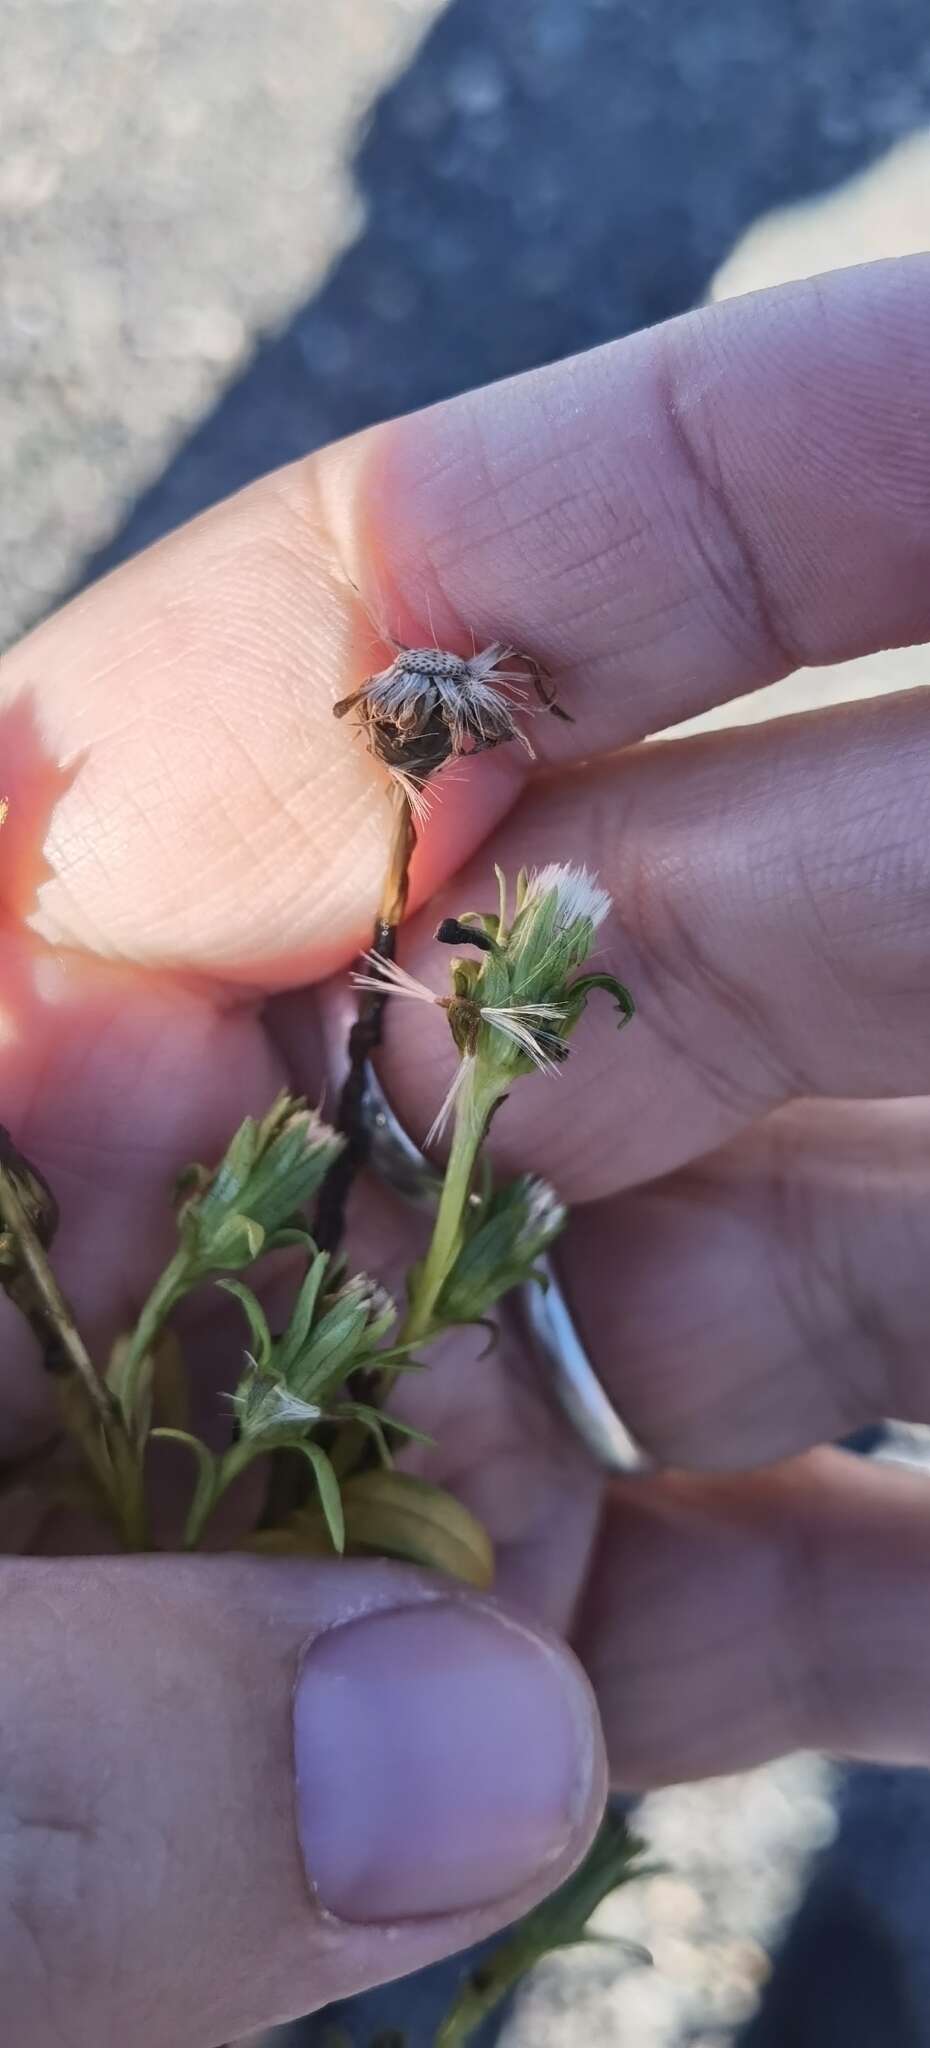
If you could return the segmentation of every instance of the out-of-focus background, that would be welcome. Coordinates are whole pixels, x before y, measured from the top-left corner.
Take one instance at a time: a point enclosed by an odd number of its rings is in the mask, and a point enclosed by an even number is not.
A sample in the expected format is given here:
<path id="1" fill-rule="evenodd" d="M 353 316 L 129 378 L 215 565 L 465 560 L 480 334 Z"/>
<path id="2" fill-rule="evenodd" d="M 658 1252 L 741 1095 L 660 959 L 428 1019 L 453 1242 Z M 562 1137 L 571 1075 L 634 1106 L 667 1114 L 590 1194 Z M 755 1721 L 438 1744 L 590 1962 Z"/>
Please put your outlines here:
<path id="1" fill-rule="evenodd" d="M 705 297 L 930 243 L 930 15 L 917 0 L 508 0 L 181 0 L 0 0 L 0 645 L 8 643 L 71 589 L 266 468 L 364 423 L 676 314 Z M 647 1942 L 656 1968 L 623 1971 L 611 1949 L 584 1950 L 547 1965 L 502 2026 L 513 2048 L 930 2048 L 930 1782 L 923 1774 L 859 1769 L 833 1773 L 817 1758 L 793 1758 L 760 1773 L 651 1797 L 641 1824 L 669 1869 L 603 1909 L 602 1926 Z M 925 649 L 799 679 L 725 715 L 769 715 L 786 703 L 930 680 L 930 659 Z M 406 2026 L 412 2048 L 424 2048 L 448 1992 L 448 1969 L 378 1998 L 379 2024 Z M 352 2040 L 369 2040 L 372 2000 L 338 2016 Z M 912 1434 L 902 1454 L 922 1458 L 923 1440 Z"/>

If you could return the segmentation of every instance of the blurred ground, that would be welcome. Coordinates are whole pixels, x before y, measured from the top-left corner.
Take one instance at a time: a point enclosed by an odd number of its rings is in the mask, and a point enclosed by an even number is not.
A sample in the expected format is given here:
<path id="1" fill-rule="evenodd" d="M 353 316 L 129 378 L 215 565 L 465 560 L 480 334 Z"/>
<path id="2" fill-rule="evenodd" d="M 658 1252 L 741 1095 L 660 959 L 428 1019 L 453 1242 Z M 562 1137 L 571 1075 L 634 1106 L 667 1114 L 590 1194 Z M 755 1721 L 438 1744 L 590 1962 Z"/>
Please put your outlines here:
<path id="1" fill-rule="evenodd" d="M 78 579 L 88 555 L 107 565 L 262 469 L 368 420 L 682 310 L 700 297 L 930 242 L 930 145 L 917 133 L 930 122 L 930 23 L 913 0 L 746 0 L 734 11 L 688 0 L 648 0 L 312 0 L 312 5 L 216 0 L 0 0 L 0 32 L 12 59 L 0 75 L 0 641 L 3 645 Z M 618 1977 L 610 1952 L 566 1956 L 540 1976 L 506 2026 L 510 2048 L 727 2048 L 759 1999 L 779 1932 L 795 1908 L 808 1862 L 835 1826 L 826 1767 L 802 1757 L 746 1778 L 655 1796 L 643 1824 L 673 1871 L 605 1909 L 605 1924 L 652 1946 L 658 1968 Z M 863 1773 L 842 1780 L 840 1844 L 815 1886 L 819 1948 L 789 1947 L 753 2048 L 913 2048 L 887 1988 L 900 1979 L 923 2015 L 912 2043 L 930 2042 L 930 2001 L 923 1904 L 930 1867 L 930 1800 L 925 1779 Z M 872 1913 L 884 1944 L 886 2000 L 873 2027 L 866 1989 L 838 2032 L 823 1993 L 824 1919 L 843 1891 L 839 1949 L 867 1954 L 861 1914 Z M 797 679 L 726 716 L 763 716 L 796 702 L 930 679 L 927 650 Z M 410 2012 L 415 1992 L 400 1990 L 387 2020 Z"/>
<path id="2" fill-rule="evenodd" d="M 312 0 L 307 6 L 285 0 L 29 0 L 1 0 L 0 27 L 5 55 L 0 90 L 0 647 L 40 613 L 73 578 L 85 556 L 118 528 L 122 515 L 266 334 L 315 286 L 361 225 L 361 201 L 349 169 L 359 121 L 376 93 L 406 62 L 443 0 Z"/>

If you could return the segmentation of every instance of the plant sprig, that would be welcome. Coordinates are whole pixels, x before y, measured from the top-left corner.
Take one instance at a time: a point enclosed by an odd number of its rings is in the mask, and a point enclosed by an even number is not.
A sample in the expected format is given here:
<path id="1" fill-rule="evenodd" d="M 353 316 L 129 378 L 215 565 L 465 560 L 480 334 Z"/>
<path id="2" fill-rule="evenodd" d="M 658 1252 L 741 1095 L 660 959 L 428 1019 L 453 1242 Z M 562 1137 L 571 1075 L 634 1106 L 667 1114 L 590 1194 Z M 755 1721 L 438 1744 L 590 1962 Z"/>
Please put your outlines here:
<path id="1" fill-rule="evenodd" d="M 444 1489 L 394 1466 L 395 1450 L 406 1440 L 428 1441 L 386 1405 L 398 1375 L 422 1364 L 421 1353 L 450 1327 L 486 1322 L 513 1287 L 545 1280 L 538 1263 L 565 1225 L 566 1210 L 548 1184 L 528 1173 L 498 1187 L 480 1159 L 491 1119 L 516 1082 L 534 1073 L 558 1074 L 591 994 L 603 989 L 613 996 L 623 1025 L 633 1013 L 628 991 L 608 973 L 584 971 L 610 901 L 584 869 L 548 867 L 518 879 L 512 917 L 501 875 L 497 911 L 446 920 L 436 936 L 462 950 L 452 960 L 449 993 L 439 996 L 381 955 L 357 979 L 368 994 L 415 997 L 443 1011 L 456 1051 L 456 1071 L 433 1133 L 452 1123 L 450 1151 L 430 1244 L 409 1276 L 403 1313 L 376 1282 L 317 1244 L 307 1210 L 342 1166 L 346 1141 L 303 1102 L 281 1094 L 262 1118 L 245 1118 L 216 1167 L 188 1167 L 176 1189 L 177 1245 L 129 1330 L 104 1366 L 90 1357 L 48 1259 L 56 1218 L 52 1191 L 0 1133 L 0 1283 L 36 1332 L 59 1391 L 60 1412 L 125 1548 L 150 1547 L 148 1446 L 170 1440 L 188 1451 L 192 1475 L 181 1546 L 192 1550 L 211 1537 L 211 1521 L 224 1494 L 254 1461 L 285 1451 L 303 1457 L 312 1480 L 312 1496 L 275 1525 L 241 1533 L 238 1545 L 269 1554 L 388 1556 L 432 1567 L 479 1587 L 493 1583 L 494 1559 L 489 1536 L 466 1508 Z M 464 1988 L 438 2036 L 439 2048 L 457 2048 L 540 1955 L 579 1939 L 598 1899 L 636 1869 L 637 1844 L 612 1822 L 573 1879 L 515 1930 Z M 178 1312 L 193 1291 L 214 1287 L 235 1302 L 244 1324 L 225 1410 L 225 1441 L 218 1449 L 177 1419 L 161 1419 L 159 1375 L 179 1356 Z M 263 1302 L 260 1263 L 270 1253 L 290 1254 L 294 1285 L 283 1329 L 273 1331 Z"/>

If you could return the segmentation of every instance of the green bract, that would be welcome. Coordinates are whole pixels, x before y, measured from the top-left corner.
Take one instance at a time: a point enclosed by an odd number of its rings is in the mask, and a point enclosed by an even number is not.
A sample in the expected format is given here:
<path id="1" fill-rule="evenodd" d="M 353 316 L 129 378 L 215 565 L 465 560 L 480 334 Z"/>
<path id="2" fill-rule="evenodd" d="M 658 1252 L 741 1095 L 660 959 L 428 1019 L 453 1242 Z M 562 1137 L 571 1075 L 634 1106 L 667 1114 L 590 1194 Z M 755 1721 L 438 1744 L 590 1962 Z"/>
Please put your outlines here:
<path id="1" fill-rule="evenodd" d="M 584 869 L 553 865 L 518 877 L 514 918 L 509 922 L 506 881 L 498 869 L 499 905 L 497 913 L 470 913 L 440 929 L 442 937 L 466 944 L 472 926 L 479 959 L 456 958 L 452 969 L 453 997 L 449 1007 L 450 1024 L 460 1052 L 503 1077 L 530 1072 L 534 1067 L 552 1071 L 567 1055 L 567 1042 L 594 987 L 614 995 L 623 1025 L 633 1016 L 634 1006 L 628 990 L 610 973 L 577 974 L 594 947 L 596 933 L 611 906 L 609 896 Z"/>
<path id="2" fill-rule="evenodd" d="M 527 1174 L 474 1203 L 468 1214 L 465 1239 L 438 1297 L 437 1319 L 447 1323 L 480 1322 L 505 1293 L 532 1278 L 543 1279 L 535 1264 L 563 1229 L 567 1211 L 547 1182 Z"/>
<path id="3" fill-rule="evenodd" d="M 369 1368 L 396 1319 L 395 1306 L 383 1290 L 361 1273 L 329 1290 L 324 1287 L 331 1261 L 326 1253 L 316 1253 L 302 1282 L 287 1330 L 279 1339 L 273 1339 L 263 1309 L 253 1293 L 239 1281 L 220 1283 L 240 1301 L 248 1319 L 251 1341 L 248 1366 L 233 1397 L 242 1437 L 252 1440 L 298 1436 L 323 1417 L 327 1400 L 356 1371 Z"/>
<path id="4" fill-rule="evenodd" d="M 294 1220 L 310 1197 L 315 1194 L 345 1142 L 305 1104 L 282 1093 L 262 1120 L 247 1118 L 237 1131 L 218 1167 L 212 1173 L 200 1166 L 189 1167 L 179 1183 L 180 1204 L 178 1214 L 180 1241 L 190 1269 L 201 1277 L 249 1264 Z"/>

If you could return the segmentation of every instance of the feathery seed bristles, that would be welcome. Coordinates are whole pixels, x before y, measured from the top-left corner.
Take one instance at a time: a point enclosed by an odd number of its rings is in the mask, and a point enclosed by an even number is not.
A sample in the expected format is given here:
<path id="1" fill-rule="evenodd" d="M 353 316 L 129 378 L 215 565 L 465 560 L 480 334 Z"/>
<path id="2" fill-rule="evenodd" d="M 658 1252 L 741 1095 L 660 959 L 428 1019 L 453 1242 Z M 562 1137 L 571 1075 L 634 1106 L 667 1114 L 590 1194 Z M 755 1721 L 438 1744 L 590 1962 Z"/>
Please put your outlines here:
<path id="1" fill-rule="evenodd" d="M 435 1006 L 441 1006 L 444 1000 L 395 961 L 370 951 L 361 956 L 371 965 L 373 971 L 369 974 L 354 971 L 351 976 L 352 984 L 357 988 L 379 993 L 394 993 Z"/>
<path id="2" fill-rule="evenodd" d="M 454 757 L 485 750 L 518 738 L 532 755 L 532 748 L 516 722 L 515 711 L 528 709 L 519 671 L 501 669 L 500 662 L 513 656 L 513 650 L 497 642 L 468 658 L 432 648 L 401 649 L 388 667 L 369 677 L 357 692 L 334 707 L 338 716 L 355 707 L 368 734 L 369 748 L 404 789 L 419 823 L 425 818 L 423 790 L 430 777 Z"/>
<path id="3" fill-rule="evenodd" d="M 612 906 L 610 894 L 584 866 L 550 863 L 530 875 L 522 907 L 523 911 L 541 902 L 555 890 L 558 897 L 558 922 L 563 929 L 582 919 L 589 920 L 596 928 L 604 921 Z"/>
<path id="4" fill-rule="evenodd" d="M 559 1043 L 557 1031 L 553 1028 L 564 1021 L 564 1011 L 557 1005 L 543 1002 L 512 1005 L 482 1005 L 474 1003 L 476 1018 L 518 1046 L 541 1071 L 558 1072 L 557 1060 L 546 1048 L 547 1037 L 554 1045 Z M 440 997 L 396 962 L 369 953 L 364 957 L 370 961 L 375 971 L 370 974 L 353 973 L 352 979 L 354 987 L 378 993 L 387 993 L 445 1008 L 448 1000 Z"/>
<path id="5" fill-rule="evenodd" d="M 445 1134 L 462 1091 L 473 1075 L 475 1064 L 474 1055 L 462 1055 L 446 1094 L 428 1131 L 424 1143 L 428 1150 Z"/>

